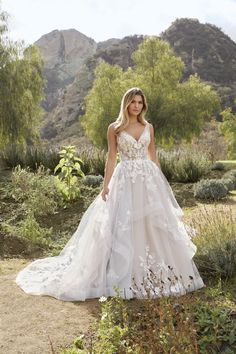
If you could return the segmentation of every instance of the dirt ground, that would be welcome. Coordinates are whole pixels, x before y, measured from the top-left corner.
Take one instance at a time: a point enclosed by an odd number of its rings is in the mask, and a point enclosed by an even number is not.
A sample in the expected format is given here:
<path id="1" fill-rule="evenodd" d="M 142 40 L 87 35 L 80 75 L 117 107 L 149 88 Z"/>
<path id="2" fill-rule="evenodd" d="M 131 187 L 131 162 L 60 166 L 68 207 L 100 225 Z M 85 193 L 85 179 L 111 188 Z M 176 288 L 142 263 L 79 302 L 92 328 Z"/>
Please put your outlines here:
<path id="1" fill-rule="evenodd" d="M 56 354 L 60 353 L 60 348 L 70 346 L 75 338 L 86 332 L 98 312 L 99 306 L 98 300 L 88 300 L 84 302 L 63 302 L 48 296 L 37 296 L 25 294 L 18 285 L 14 282 L 17 272 L 33 260 L 16 259 L 0 260 L 0 354 L 48 354 L 53 352 L 51 348 L 50 341 L 51 341 Z"/>

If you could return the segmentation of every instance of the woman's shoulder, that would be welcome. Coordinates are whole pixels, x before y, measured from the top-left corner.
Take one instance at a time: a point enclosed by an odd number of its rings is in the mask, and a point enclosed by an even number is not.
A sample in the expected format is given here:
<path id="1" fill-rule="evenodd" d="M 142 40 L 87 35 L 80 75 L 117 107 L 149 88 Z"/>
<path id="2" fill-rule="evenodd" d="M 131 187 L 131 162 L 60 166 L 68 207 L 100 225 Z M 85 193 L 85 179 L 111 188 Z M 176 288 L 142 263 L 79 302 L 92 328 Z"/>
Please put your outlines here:
<path id="1" fill-rule="evenodd" d="M 110 131 L 115 132 L 115 128 L 117 124 L 115 123 L 117 122 L 114 122 L 110 123 L 108 127 L 108 131 Z"/>

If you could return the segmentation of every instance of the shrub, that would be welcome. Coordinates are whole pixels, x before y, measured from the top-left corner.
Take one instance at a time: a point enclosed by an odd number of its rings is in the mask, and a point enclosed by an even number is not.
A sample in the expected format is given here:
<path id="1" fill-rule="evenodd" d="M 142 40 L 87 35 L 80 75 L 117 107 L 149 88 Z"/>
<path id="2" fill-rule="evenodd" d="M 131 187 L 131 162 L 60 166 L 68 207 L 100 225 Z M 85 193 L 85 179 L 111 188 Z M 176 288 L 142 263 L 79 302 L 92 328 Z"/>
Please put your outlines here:
<path id="1" fill-rule="evenodd" d="M 198 182 L 194 185 L 194 197 L 201 199 L 216 200 L 222 199 L 223 198 L 227 195 L 228 191 L 227 187 L 225 185 L 221 179 L 205 179 Z"/>
<path id="2" fill-rule="evenodd" d="M 233 189 L 236 189 L 236 170 L 230 170 L 226 172 L 222 177 L 222 179 L 230 179 L 233 183 Z"/>
<path id="3" fill-rule="evenodd" d="M 165 152 L 161 150 L 158 153 L 160 161 L 162 170 L 168 180 L 179 182 L 196 182 L 204 175 L 209 171 L 210 165 L 208 160 L 206 156 L 197 152 L 186 149 L 182 150 L 180 149 L 175 151 Z"/>
<path id="4" fill-rule="evenodd" d="M 86 175 L 84 179 L 83 180 L 84 184 L 90 186 L 95 187 L 100 186 L 100 185 L 103 181 L 103 177 L 100 175 L 97 176 L 93 175 Z"/>
<path id="5" fill-rule="evenodd" d="M 49 229 L 40 227 L 39 223 L 37 221 L 33 215 L 34 214 L 28 214 L 27 216 L 16 225 L 11 225 L 10 223 L 6 222 L 2 223 L 1 227 L 3 231 L 10 234 L 19 236 L 21 238 L 29 240 L 32 243 L 27 245 L 27 247 L 30 251 L 32 245 L 34 245 L 39 246 L 45 248 L 49 247 L 51 244 L 52 228 Z"/>
<path id="6" fill-rule="evenodd" d="M 221 162 L 216 162 L 211 166 L 211 170 L 217 170 L 221 171 L 225 169 L 225 165 Z"/>
<path id="7" fill-rule="evenodd" d="M 195 256 L 195 261 L 200 272 L 204 274 L 208 278 L 220 278 L 225 279 L 234 277 L 236 274 L 236 220 L 232 208 L 224 206 L 224 209 L 220 209 L 215 206 L 209 210 L 205 207 L 201 209 L 199 214 L 192 220 L 192 226 L 195 230 L 194 242 L 196 245 L 198 250 Z"/>
<path id="8" fill-rule="evenodd" d="M 235 181 L 233 179 L 227 178 L 223 178 L 221 179 L 223 183 L 226 187 L 228 191 L 234 190 L 235 188 L 235 186 L 236 178 Z"/>
<path id="9" fill-rule="evenodd" d="M 234 353 L 236 348 L 236 323 L 233 318 L 233 314 L 231 309 L 227 308 L 223 305 L 216 304 L 213 306 L 207 302 L 197 301 L 193 308 L 194 316 L 194 320 L 196 324 L 196 329 L 199 337 L 198 342 L 200 353 L 204 354 L 207 353 Z"/>
<path id="10" fill-rule="evenodd" d="M 49 174 L 50 171 L 41 166 L 37 169 L 36 173 L 30 172 L 29 168 L 23 169 L 19 166 L 13 169 L 10 186 L 10 194 L 8 190 L 8 192 L 15 200 L 21 203 L 22 209 L 24 211 L 33 213 L 35 216 L 51 214 L 55 212 L 58 206 L 62 204 L 62 199 L 58 193 L 55 183 L 55 177 Z"/>
<path id="11" fill-rule="evenodd" d="M 52 228 L 49 229 L 40 227 L 40 226 L 35 218 L 32 214 L 29 214 L 25 219 L 21 221 L 16 229 L 20 236 L 29 240 L 34 244 L 39 246 L 46 247 L 50 246 L 51 242 Z"/>

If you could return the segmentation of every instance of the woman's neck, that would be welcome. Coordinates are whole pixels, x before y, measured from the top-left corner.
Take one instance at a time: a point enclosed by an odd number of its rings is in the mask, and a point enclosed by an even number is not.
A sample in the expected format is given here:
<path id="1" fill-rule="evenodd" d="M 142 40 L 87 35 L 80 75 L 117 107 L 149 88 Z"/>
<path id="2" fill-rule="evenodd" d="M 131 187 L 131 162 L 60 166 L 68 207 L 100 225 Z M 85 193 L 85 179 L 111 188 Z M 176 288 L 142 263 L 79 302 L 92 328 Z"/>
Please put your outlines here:
<path id="1" fill-rule="evenodd" d="M 130 116 L 129 119 L 129 124 L 135 124 L 139 121 L 138 120 L 137 116 Z"/>

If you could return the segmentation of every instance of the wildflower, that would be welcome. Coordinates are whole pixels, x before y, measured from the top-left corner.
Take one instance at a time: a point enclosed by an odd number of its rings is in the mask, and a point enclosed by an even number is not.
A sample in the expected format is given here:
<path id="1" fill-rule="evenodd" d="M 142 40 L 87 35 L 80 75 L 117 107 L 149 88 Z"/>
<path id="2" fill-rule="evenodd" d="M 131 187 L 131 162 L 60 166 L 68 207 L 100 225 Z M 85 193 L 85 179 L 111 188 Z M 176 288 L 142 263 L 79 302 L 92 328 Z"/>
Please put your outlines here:
<path id="1" fill-rule="evenodd" d="M 106 313 L 102 314 L 101 320 L 104 320 L 108 315 L 109 314 Z"/>
<path id="2" fill-rule="evenodd" d="M 99 302 L 104 302 L 108 299 L 107 298 L 103 296 L 99 298 Z"/>

